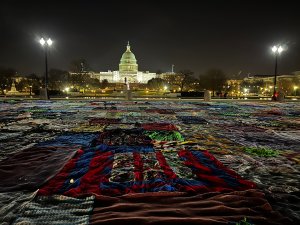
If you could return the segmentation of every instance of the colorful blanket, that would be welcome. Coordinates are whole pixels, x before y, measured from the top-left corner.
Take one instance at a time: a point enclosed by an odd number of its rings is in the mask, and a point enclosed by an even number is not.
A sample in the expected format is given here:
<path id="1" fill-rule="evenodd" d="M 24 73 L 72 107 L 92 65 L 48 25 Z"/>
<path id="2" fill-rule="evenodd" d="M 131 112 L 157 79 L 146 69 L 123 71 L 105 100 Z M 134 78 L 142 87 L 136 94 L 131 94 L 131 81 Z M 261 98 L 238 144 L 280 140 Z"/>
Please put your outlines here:
<path id="1" fill-rule="evenodd" d="M 58 174 L 39 190 L 39 194 L 43 195 L 58 194 L 62 194 L 73 197 L 92 194 L 101 195 L 116 196 L 131 193 L 139 193 L 164 191 L 175 192 L 201 193 L 213 191 L 222 191 L 243 190 L 255 188 L 255 184 L 249 181 L 243 179 L 233 171 L 228 169 L 207 151 L 195 151 L 183 149 L 177 152 L 172 152 L 156 150 L 151 146 L 111 146 L 102 144 L 97 146 L 78 151 L 74 158 L 68 162 L 59 174 Z"/>
<path id="2" fill-rule="evenodd" d="M 139 102 L 69 101 L 14 101 L 0 103 L 0 223 L 33 224 L 117 224 L 235 224 L 246 219 L 249 224 L 299 224 L 299 131 L 299 104 L 295 102 L 276 103 L 268 102 L 212 102 L 205 104 L 198 102 L 171 102 L 165 101 Z M 89 197 L 94 194 L 97 198 L 96 203 L 91 201 L 86 204 L 84 197 Z M 284 215 L 285 221 L 272 210 L 277 210 Z M 41 188 L 35 198 L 33 194 L 37 188 Z"/>

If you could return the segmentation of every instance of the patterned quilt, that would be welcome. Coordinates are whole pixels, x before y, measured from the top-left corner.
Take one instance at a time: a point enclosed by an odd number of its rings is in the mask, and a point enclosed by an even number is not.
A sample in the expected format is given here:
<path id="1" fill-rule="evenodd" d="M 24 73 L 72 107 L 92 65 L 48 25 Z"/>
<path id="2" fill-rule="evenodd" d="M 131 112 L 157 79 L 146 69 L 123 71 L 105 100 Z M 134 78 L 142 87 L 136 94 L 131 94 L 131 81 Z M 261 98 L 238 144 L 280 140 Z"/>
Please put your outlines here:
<path id="1" fill-rule="evenodd" d="M 299 224 L 300 219 L 299 172 L 299 143 L 300 105 L 295 103 L 209 102 L 118 102 L 86 101 L 38 101 L 0 102 L 0 224 L 71 224 L 228 224 Z"/>
<path id="2" fill-rule="evenodd" d="M 60 194 L 76 197 L 82 195 L 89 195 L 93 194 L 114 196 L 132 193 L 156 192 L 160 191 L 179 192 L 198 193 L 220 191 L 243 190 L 257 187 L 254 183 L 243 179 L 235 172 L 227 168 L 212 155 L 207 151 L 188 150 L 183 146 L 173 151 L 169 151 L 168 147 L 163 149 L 156 148 L 153 144 L 156 141 L 164 141 L 165 146 L 170 141 L 183 141 L 184 139 L 175 125 L 164 123 L 148 123 L 139 125 L 138 129 L 118 129 L 100 133 L 92 142 L 93 147 L 85 148 L 78 151 L 74 158 L 72 158 L 58 174 L 43 187 L 38 192 L 43 195 Z"/>

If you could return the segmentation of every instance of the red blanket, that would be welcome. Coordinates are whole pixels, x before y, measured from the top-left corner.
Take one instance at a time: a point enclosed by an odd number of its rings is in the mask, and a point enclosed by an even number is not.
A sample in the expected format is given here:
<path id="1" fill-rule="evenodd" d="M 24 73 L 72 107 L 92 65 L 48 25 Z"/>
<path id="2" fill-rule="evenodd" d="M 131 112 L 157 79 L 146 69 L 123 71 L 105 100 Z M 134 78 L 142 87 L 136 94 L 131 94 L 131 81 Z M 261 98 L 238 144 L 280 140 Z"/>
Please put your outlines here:
<path id="1" fill-rule="evenodd" d="M 206 192 L 221 191 L 243 190 L 255 188 L 255 184 L 249 181 L 243 179 L 237 174 L 223 165 L 207 151 L 192 151 L 184 149 L 174 152 L 154 151 L 153 146 L 118 146 L 98 145 L 100 146 L 78 151 L 77 155 L 66 164 L 62 171 L 51 180 L 38 192 L 43 195 L 58 194 L 62 194 L 75 197 L 82 195 L 91 194 L 115 196 L 131 193 L 159 192 L 164 191 L 175 192 L 179 191 L 197 194 Z"/>

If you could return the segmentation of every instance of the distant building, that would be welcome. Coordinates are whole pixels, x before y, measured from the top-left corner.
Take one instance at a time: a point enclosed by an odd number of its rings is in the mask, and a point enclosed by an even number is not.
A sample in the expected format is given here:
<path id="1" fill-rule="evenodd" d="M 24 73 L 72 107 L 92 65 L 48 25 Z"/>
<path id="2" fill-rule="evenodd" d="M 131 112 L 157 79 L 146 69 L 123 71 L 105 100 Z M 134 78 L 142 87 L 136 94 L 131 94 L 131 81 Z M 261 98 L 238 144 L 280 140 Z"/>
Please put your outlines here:
<path id="1" fill-rule="evenodd" d="M 169 85 L 169 89 L 172 90 L 180 91 L 180 89 L 179 87 L 181 86 L 184 76 L 180 74 L 172 72 L 164 72 L 166 73 L 161 73 L 158 77 L 166 81 Z"/>
<path id="2" fill-rule="evenodd" d="M 256 81 L 261 80 L 265 83 L 268 84 L 273 84 L 274 82 L 274 75 L 255 75 L 250 77 L 244 78 L 244 81 L 248 81 L 248 82 L 252 83 Z M 291 81 L 295 79 L 299 79 L 300 81 L 300 73 L 294 72 L 293 74 L 287 75 L 277 75 L 277 81 L 282 80 L 287 80 Z"/>
<path id="3" fill-rule="evenodd" d="M 14 79 L 11 86 L 11 89 L 8 91 L 5 90 L 5 95 L 10 96 L 23 96 L 30 95 L 30 97 L 33 93 L 32 92 L 32 85 L 30 88 L 30 92 L 21 92 L 17 91 L 15 84 L 15 83 Z M 22 79 L 21 77 L 17 77 L 21 80 L 18 81 L 21 81 Z"/>
<path id="4" fill-rule="evenodd" d="M 152 73 L 148 71 L 144 72 L 140 71 L 138 71 L 138 66 L 136 58 L 130 48 L 129 41 L 125 52 L 123 54 L 120 60 L 119 66 L 119 70 L 117 71 L 113 71 L 109 70 L 106 72 L 90 72 L 86 73 L 92 78 L 96 78 L 102 81 L 106 79 L 109 83 L 124 83 L 126 78 L 127 83 L 138 83 L 143 84 L 147 83 L 150 79 L 158 77 L 156 73 Z"/>
<path id="5" fill-rule="evenodd" d="M 244 81 L 241 79 L 229 79 L 231 80 L 227 80 L 226 83 L 227 83 L 227 87 L 225 87 L 229 90 L 231 90 L 231 94 L 233 95 L 234 94 L 239 94 L 241 90 L 241 83 Z"/>
<path id="6" fill-rule="evenodd" d="M 239 79 L 235 80 L 236 79 L 227 80 L 227 89 L 228 91 L 229 89 L 232 94 L 238 93 L 238 94 L 247 92 L 251 94 L 252 93 L 271 94 L 273 90 L 274 86 L 274 75 L 262 75 L 256 74 L 258 75 L 249 76 L 243 79 Z M 294 88 L 298 87 L 300 83 L 300 72 L 298 71 L 288 75 L 277 75 L 277 83 L 276 87 L 277 91 L 281 91 L 285 93 L 286 94 L 291 94 L 294 90 Z M 246 85 L 244 84 L 248 85 L 250 86 L 244 86 Z M 243 84 L 243 88 L 242 90 L 242 86 Z"/>

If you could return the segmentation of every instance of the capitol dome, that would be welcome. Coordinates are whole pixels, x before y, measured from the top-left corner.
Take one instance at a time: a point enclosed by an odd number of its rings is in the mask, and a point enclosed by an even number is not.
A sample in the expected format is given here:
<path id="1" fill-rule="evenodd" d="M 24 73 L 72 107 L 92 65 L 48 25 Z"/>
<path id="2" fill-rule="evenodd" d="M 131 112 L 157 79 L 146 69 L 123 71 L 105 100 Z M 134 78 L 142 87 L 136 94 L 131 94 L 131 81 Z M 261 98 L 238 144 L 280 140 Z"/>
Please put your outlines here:
<path id="1" fill-rule="evenodd" d="M 134 73 L 138 71 L 138 66 L 137 61 L 134 54 L 131 52 L 129 42 L 128 43 L 127 48 L 125 52 L 123 54 L 120 61 L 119 67 L 119 71 L 121 72 Z"/>

